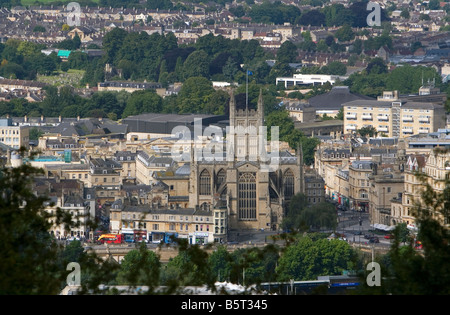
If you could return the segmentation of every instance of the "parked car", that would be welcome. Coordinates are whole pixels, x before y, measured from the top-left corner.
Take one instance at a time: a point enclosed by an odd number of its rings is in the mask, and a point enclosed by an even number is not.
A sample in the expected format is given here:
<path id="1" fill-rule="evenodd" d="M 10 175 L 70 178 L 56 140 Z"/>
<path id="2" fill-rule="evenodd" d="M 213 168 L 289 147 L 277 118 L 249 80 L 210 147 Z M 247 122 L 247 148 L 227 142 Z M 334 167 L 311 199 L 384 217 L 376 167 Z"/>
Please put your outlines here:
<path id="1" fill-rule="evenodd" d="M 386 239 L 392 239 L 395 237 L 391 234 L 388 234 L 383 237 Z"/>
<path id="2" fill-rule="evenodd" d="M 365 239 L 369 239 L 373 236 L 370 234 L 365 234 L 364 237 Z"/>
<path id="3" fill-rule="evenodd" d="M 379 238 L 375 236 L 373 238 L 372 236 L 369 240 L 369 243 L 379 243 Z"/>

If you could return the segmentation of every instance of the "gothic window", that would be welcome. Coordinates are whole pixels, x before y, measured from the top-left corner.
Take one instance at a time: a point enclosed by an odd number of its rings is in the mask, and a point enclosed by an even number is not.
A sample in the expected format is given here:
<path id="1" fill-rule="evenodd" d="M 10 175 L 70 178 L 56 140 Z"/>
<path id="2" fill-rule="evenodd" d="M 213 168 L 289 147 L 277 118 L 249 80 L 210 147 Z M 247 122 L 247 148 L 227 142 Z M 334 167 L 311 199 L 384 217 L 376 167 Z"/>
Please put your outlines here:
<path id="1" fill-rule="evenodd" d="M 294 176 L 293 172 L 289 169 L 284 173 L 283 180 L 284 196 L 286 199 L 290 199 L 294 194 Z"/>
<path id="2" fill-rule="evenodd" d="M 222 183 L 225 182 L 226 177 L 226 173 L 224 169 L 221 169 L 217 174 L 217 186 L 215 187 L 219 188 Z"/>
<path id="3" fill-rule="evenodd" d="M 242 173 L 239 177 L 238 189 L 238 193 L 239 201 L 238 199 L 239 211 L 239 220 L 256 220 L 256 178 L 255 173 Z"/>
<path id="4" fill-rule="evenodd" d="M 211 195 L 211 178 L 210 174 L 207 170 L 203 170 L 200 174 L 199 187 L 199 194 L 202 195 Z"/>

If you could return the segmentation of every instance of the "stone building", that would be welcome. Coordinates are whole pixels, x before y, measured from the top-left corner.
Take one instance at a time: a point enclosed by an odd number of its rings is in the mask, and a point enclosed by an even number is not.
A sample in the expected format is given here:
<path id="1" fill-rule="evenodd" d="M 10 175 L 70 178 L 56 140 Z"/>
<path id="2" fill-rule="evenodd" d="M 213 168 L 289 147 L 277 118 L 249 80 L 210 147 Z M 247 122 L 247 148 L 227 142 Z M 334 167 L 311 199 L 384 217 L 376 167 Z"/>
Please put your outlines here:
<path id="1" fill-rule="evenodd" d="M 304 180 L 302 152 L 298 149 L 296 156 L 287 152 L 281 153 L 272 147 L 270 154 L 279 153 L 277 157 L 265 160 L 263 152 L 265 148 L 258 140 L 258 134 L 253 133 L 252 129 L 258 131 L 264 122 L 264 110 L 262 97 L 260 93 L 256 108 L 251 108 L 246 104 L 236 104 L 235 95 L 231 95 L 230 104 L 229 131 L 236 131 L 227 134 L 227 143 L 222 158 L 209 159 L 202 156 L 195 150 L 191 156 L 191 164 L 189 195 L 190 207 L 199 207 L 203 209 L 226 209 L 227 228 L 231 231 L 237 231 L 251 229 L 264 229 L 277 230 L 284 216 L 286 207 L 291 197 L 298 193 L 304 192 Z M 247 132 L 237 132 L 243 129 Z"/>

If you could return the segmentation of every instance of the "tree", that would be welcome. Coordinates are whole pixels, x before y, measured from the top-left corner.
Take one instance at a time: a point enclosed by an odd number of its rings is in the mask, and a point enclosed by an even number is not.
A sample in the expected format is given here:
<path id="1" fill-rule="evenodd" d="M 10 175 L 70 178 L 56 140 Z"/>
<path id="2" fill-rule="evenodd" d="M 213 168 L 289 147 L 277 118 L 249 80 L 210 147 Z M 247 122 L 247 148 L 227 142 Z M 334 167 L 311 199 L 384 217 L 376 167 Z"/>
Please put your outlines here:
<path id="1" fill-rule="evenodd" d="M 375 127 L 371 126 L 372 127 L 363 127 L 357 130 L 357 132 L 360 136 L 365 137 L 367 136 L 372 137 L 376 136 L 377 132 Z"/>
<path id="2" fill-rule="evenodd" d="M 304 228 L 299 224 L 298 219 L 299 216 L 308 205 L 307 198 L 304 194 L 300 193 L 294 195 L 291 200 L 286 214 L 282 222 L 281 226 L 284 231 L 298 231 Z"/>
<path id="3" fill-rule="evenodd" d="M 34 127 L 30 129 L 29 134 L 29 139 L 32 140 L 38 140 L 44 133 L 44 132 L 36 127 Z"/>
<path id="4" fill-rule="evenodd" d="M 232 257 L 224 245 L 220 245 L 216 250 L 209 255 L 208 260 L 208 264 L 211 269 L 211 273 L 216 276 L 216 280 L 220 282 L 226 281 L 230 281 L 230 277 L 232 268 Z"/>
<path id="5" fill-rule="evenodd" d="M 60 266 L 58 258 L 60 247 L 50 235 L 51 221 L 58 223 L 66 222 L 67 218 L 58 210 L 55 216 L 46 211 L 44 203 L 48 201 L 47 198 L 34 195 L 31 189 L 31 184 L 34 178 L 42 173 L 39 169 L 34 168 L 26 164 L 13 168 L 3 168 L 0 177 L 0 209 L 0 236 L 3 240 L 0 244 L 1 252 L 6 254 L 0 261 L 0 271 L 3 276 L 0 279 L 0 293 L 4 295 L 57 294 L 66 276 L 64 270 Z"/>
<path id="6" fill-rule="evenodd" d="M 103 37 L 102 47 L 105 52 L 104 58 L 106 63 L 113 63 L 115 59 L 116 55 L 121 47 L 124 40 L 128 33 L 124 29 L 120 28 L 114 28 Z"/>
<path id="7" fill-rule="evenodd" d="M 118 283 L 124 285 L 146 285 L 149 289 L 147 293 L 154 293 L 156 288 L 160 285 L 160 268 L 161 266 L 159 258 L 157 254 L 147 248 L 145 243 L 140 243 L 138 248 L 128 252 L 123 259 L 120 266 L 120 270 L 117 275 Z"/>
<path id="8" fill-rule="evenodd" d="M 387 73 L 387 67 L 383 59 L 379 57 L 375 57 L 377 58 L 373 58 L 368 64 L 366 68 L 368 74 L 376 74 Z"/>
<path id="9" fill-rule="evenodd" d="M 354 16 L 351 10 L 350 10 L 346 8 L 341 4 L 337 4 L 333 3 L 333 4 L 325 6 L 322 10 L 322 11 L 325 15 L 326 19 L 326 25 L 330 27 L 334 26 L 338 26 L 346 24 L 352 25 L 353 24 Z"/>
<path id="10" fill-rule="evenodd" d="M 122 115 L 123 118 L 127 117 L 131 115 L 137 115 L 143 113 L 160 113 L 162 109 L 162 98 L 153 91 L 139 90 L 133 92 L 130 96 L 128 100 L 125 108 Z"/>
<path id="11" fill-rule="evenodd" d="M 419 20 L 424 21 L 430 21 L 431 19 L 431 18 L 428 14 L 422 13 L 421 13 L 419 17 Z"/>
<path id="12" fill-rule="evenodd" d="M 339 75 L 343 76 L 347 73 L 347 69 L 346 65 L 338 61 L 332 61 L 334 62 L 330 62 L 327 66 L 323 67 L 322 71 L 327 74 L 335 75 Z"/>
<path id="13" fill-rule="evenodd" d="M 430 67 L 419 66 L 415 67 L 410 65 L 404 65 L 404 66 L 395 68 L 386 78 L 386 88 L 390 90 L 397 90 L 401 93 L 409 94 L 410 93 L 416 93 L 422 85 L 424 80 L 435 81 L 437 85 L 441 83 L 441 78 L 434 68 Z"/>
<path id="14" fill-rule="evenodd" d="M 430 0 L 428 4 L 429 9 L 432 10 L 437 10 L 441 9 L 440 6 L 440 1 L 438 0 Z"/>
<path id="15" fill-rule="evenodd" d="M 163 10 L 169 10 L 173 9 L 173 5 L 171 1 L 169 0 L 155 0 L 151 1 L 147 1 L 147 6 L 146 4 L 147 9 L 154 10 L 158 10 L 156 9 Z"/>
<path id="16" fill-rule="evenodd" d="M 230 278 L 232 283 L 239 283 L 247 287 L 254 284 L 259 284 L 266 281 L 276 281 L 276 267 L 279 257 L 279 249 L 273 245 L 266 245 L 263 249 L 258 248 L 238 249 L 231 254 L 233 261 L 231 265 L 231 274 Z"/>
<path id="17" fill-rule="evenodd" d="M 344 270 L 353 270 L 356 264 L 356 255 L 352 248 L 347 242 L 333 239 L 333 240 L 322 239 L 314 240 L 309 236 L 305 236 L 300 238 L 293 244 L 287 247 L 280 257 L 276 271 L 278 274 L 278 281 L 288 281 L 292 279 L 297 281 L 316 280 L 318 276 L 329 275 L 341 275 Z"/>
<path id="18" fill-rule="evenodd" d="M 350 25 L 346 24 L 344 25 L 336 31 L 335 36 L 339 41 L 344 42 L 354 39 L 355 35 Z"/>
<path id="19" fill-rule="evenodd" d="M 17 48 L 17 52 L 25 57 L 31 57 L 35 55 L 40 53 L 40 51 L 42 48 L 41 46 L 32 42 L 25 41 L 21 41 Z"/>
<path id="20" fill-rule="evenodd" d="M 222 69 L 222 72 L 225 77 L 228 81 L 229 82 L 233 82 L 234 78 L 234 77 L 239 70 L 239 67 L 232 57 L 229 57 L 226 62 Z"/>
<path id="21" fill-rule="evenodd" d="M 195 51 L 190 54 L 185 61 L 183 65 L 183 78 L 186 79 L 193 77 L 202 77 L 209 78 L 209 58 L 207 54 L 202 50 L 198 51 Z"/>
<path id="22" fill-rule="evenodd" d="M 205 112 L 208 113 L 216 115 L 224 115 L 228 113 L 229 113 L 229 102 L 230 96 L 226 91 L 220 90 L 216 90 L 210 97 L 206 105 L 205 106 Z"/>
<path id="23" fill-rule="evenodd" d="M 178 109 L 180 114 L 189 113 L 202 113 L 206 112 L 206 107 L 212 94 L 215 92 L 211 82 L 207 78 L 201 77 L 189 77 L 184 83 L 178 95 L 177 104 L 178 102 Z"/>
<path id="24" fill-rule="evenodd" d="M 335 119 L 340 120 L 344 120 L 344 109 L 342 106 L 339 110 L 339 111 L 336 116 Z"/>
<path id="25" fill-rule="evenodd" d="M 277 62 L 282 63 L 295 63 L 298 56 L 297 49 L 297 48 L 291 41 L 287 40 L 280 47 L 277 53 Z"/>
<path id="26" fill-rule="evenodd" d="M 192 286 L 205 285 L 214 292 L 215 288 L 216 275 L 211 272 L 211 268 L 208 262 L 208 255 L 207 251 L 202 249 L 199 245 L 189 245 L 186 239 L 176 239 L 175 241 L 178 246 L 178 255 L 174 258 L 169 260 L 163 272 L 163 283 L 167 288 L 166 293 L 171 294 L 177 292 L 179 286 L 194 285 Z"/>
<path id="27" fill-rule="evenodd" d="M 337 217 L 335 208 L 333 204 L 326 202 L 321 202 L 316 204 L 311 205 L 303 210 L 299 215 L 297 220 L 300 224 L 300 226 L 308 227 L 308 231 L 317 231 L 323 229 L 334 230 L 337 225 Z"/>
<path id="28" fill-rule="evenodd" d="M 404 19 L 408 19 L 410 18 L 410 14 L 408 10 L 409 9 L 403 9 L 401 12 L 400 17 L 402 17 Z"/>
<path id="29" fill-rule="evenodd" d="M 318 10 L 312 10 L 305 13 L 304 13 L 299 17 L 298 24 L 306 26 L 321 26 L 325 24 L 325 15 L 321 12 Z"/>
<path id="30" fill-rule="evenodd" d="M 44 28 L 42 25 L 37 25 L 33 28 L 33 32 L 46 32 L 45 26 Z"/>

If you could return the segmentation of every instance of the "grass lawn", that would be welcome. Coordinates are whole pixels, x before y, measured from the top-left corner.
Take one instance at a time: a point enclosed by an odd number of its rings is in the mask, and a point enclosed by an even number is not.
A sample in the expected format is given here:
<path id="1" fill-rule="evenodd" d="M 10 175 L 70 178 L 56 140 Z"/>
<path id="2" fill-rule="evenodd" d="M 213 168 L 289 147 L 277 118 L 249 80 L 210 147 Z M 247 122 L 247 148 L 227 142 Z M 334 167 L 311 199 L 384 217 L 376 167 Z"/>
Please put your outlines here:
<path id="1" fill-rule="evenodd" d="M 57 86 L 64 85 L 70 85 L 76 87 L 80 87 L 80 81 L 84 75 L 84 71 L 82 70 L 69 69 L 67 72 L 59 71 L 55 72 L 54 75 L 48 76 L 38 75 L 37 77 L 37 81 Z"/>

